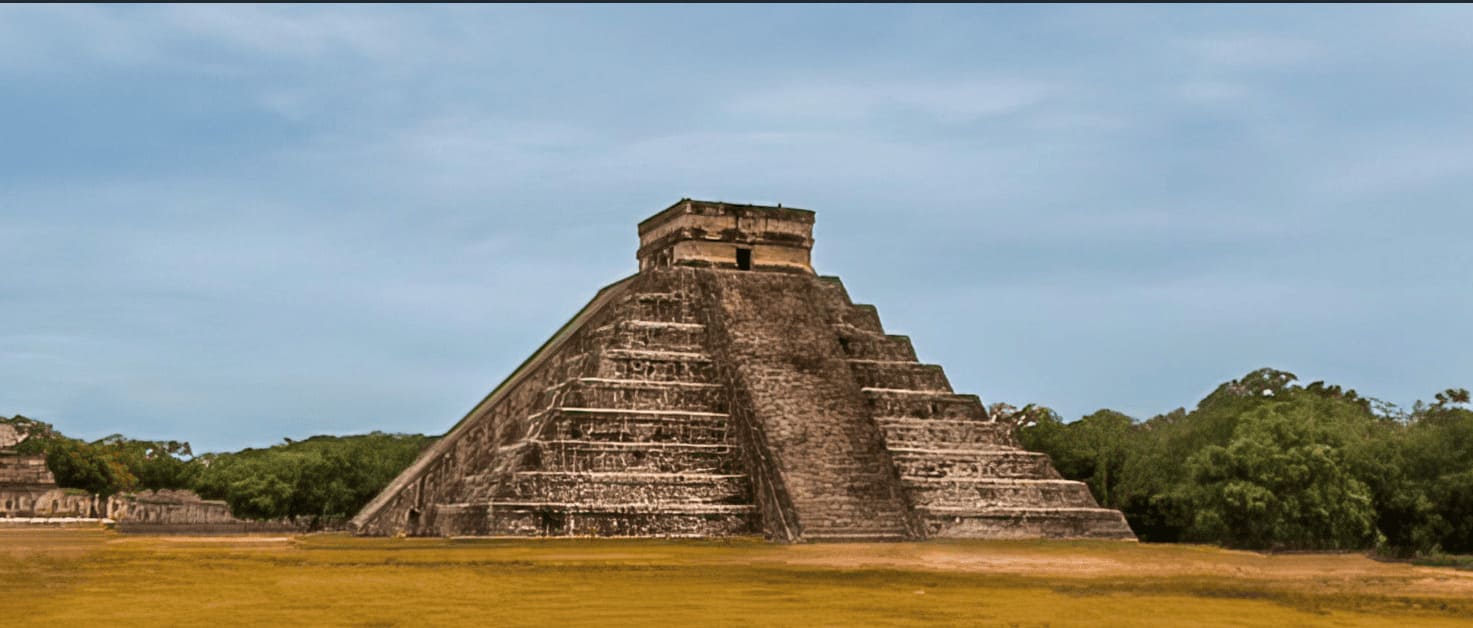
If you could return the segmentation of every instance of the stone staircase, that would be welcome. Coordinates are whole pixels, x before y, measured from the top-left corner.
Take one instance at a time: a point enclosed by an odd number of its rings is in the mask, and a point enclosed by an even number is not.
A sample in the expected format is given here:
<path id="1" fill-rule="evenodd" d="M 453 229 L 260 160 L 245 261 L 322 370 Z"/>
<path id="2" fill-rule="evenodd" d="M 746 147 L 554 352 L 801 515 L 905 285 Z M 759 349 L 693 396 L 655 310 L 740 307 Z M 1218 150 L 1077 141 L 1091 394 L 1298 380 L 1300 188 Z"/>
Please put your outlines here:
<path id="1" fill-rule="evenodd" d="M 618 305 L 610 321 L 589 331 L 582 367 L 576 373 L 544 390 L 546 410 L 528 418 L 537 430 L 521 446 L 519 468 L 513 472 L 493 471 L 466 484 L 487 487 L 471 503 L 442 506 L 442 512 L 462 511 L 486 520 L 484 534 L 529 536 L 705 536 L 753 533 L 757 528 L 750 483 L 729 424 L 727 396 L 715 379 L 711 356 L 707 353 L 705 325 L 696 321 L 690 293 L 677 290 L 636 292 Z"/>
<path id="2" fill-rule="evenodd" d="M 760 449 L 768 453 L 794 519 L 786 533 L 791 541 L 894 541 L 912 537 L 903 494 L 879 431 L 872 420 L 821 304 L 814 303 L 813 277 L 717 271 L 711 274 L 715 287 L 712 304 L 719 309 L 724 363 L 732 369 L 733 386 L 761 435 Z"/>
<path id="3" fill-rule="evenodd" d="M 905 488 L 907 500 L 926 537 L 1013 538 L 1033 537 L 1134 538 L 1120 512 L 1099 508 L 1085 484 L 1061 479 L 1045 454 L 1021 450 L 1009 426 L 991 422 L 977 396 L 954 393 L 940 366 L 920 364 L 907 337 L 885 334 L 874 307 L 852 304 L 837 278 L 825 278 L 826 288 L 835 295 L 833 301 L 844 303 L 831 316 L 854 378 L 859 385 Z"/>

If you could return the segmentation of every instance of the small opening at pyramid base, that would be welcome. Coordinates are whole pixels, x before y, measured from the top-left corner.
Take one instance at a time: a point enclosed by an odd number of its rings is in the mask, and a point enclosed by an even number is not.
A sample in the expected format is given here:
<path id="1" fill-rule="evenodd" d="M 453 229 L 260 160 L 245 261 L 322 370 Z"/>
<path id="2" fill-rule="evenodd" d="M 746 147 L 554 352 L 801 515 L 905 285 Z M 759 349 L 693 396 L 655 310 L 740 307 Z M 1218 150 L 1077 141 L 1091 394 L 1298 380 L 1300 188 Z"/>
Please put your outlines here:
<path id="1" fill-rule="evenodd" d="M 736 248 L 736 256 L 738 269 L 743 270 L 751 270 L 752 264 L 752 250 L 748 248 Z"/>

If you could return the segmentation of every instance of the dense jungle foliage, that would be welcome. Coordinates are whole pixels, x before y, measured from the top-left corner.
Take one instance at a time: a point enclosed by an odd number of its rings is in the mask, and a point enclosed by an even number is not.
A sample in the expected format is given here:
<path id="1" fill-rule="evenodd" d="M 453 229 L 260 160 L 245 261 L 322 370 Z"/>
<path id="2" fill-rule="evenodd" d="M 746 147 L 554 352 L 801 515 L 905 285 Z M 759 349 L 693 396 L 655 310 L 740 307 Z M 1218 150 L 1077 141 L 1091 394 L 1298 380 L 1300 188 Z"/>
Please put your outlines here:
<path id="1" fill-rule="evenodd" d="M 1068 424 L 1043 406 L 993 413 L 1014 419 L 1024 447 L 1050 454 L 1062 476 L 1086 482 L 1101 505 L 1122 510 L 1141 540 L 1210 542 L 1239 548 L 1324 550 L 1382 548 L 1404 553 L 1473 553 L 1473 418 L 1467 390 L 1455 389 L 1437 394 L 1432 404 L 1419 402 L 1409 411 L 1318 381 L 1302 387 L 1293 374 L 1264 368 L 1218 387 L 1189 412 L 1182 408 L 1141 422 L 1112 410 L 1101 410 Z"/>
<path id="2" fill-rule="evenodd" d="M 1141 540 L 1205 542 L 1250 549 L 1328 550 L 1376 548 L 1402 554 L 1473 553 L 1473 414 L 1466 389 L 1450 389 L 1407 410 L 1320 381 L 1302 386 L 1291 373 L 1264 368 L 1218 387 L 1191 411 L 1180 409 L 1142 421 L 1105 409 L 1068 424 L 1046 407 L 993 405 L 993 418 L 1013 422 L 1025 448 L 1050 454 L 1062 476 L 1086 482 L 1101 505 L 1123 511 Z M 32 436 L 20 446 L 23 452 L 44 453 L 59 484 L 103 494 L 146 489 L 187 488 L 207 498 L 224 499 L 238 516 L 267 519 L 291 517 L 329 523 L 351 517 L 435 439 L 426 436 L 376 433 L 345 437 L 319 436 L 260 449 L 193 456 L 188 443 L 132 440 L 116 435 L 92 442 L 66 438 L 44 423 L 18 417 L 7 420 Z"/>

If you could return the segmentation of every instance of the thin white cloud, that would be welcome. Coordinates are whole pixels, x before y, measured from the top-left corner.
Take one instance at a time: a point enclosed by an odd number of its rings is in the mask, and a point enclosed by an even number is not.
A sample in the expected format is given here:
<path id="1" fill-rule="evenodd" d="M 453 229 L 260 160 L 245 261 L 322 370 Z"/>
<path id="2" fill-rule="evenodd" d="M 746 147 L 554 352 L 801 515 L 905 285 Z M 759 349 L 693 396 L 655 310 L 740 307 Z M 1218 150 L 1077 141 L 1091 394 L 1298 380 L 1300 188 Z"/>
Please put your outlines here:
<path id="1" fill-rule="evenodd" d="M 1189 39 L 1179 40 L 1179 45 L 1187 50 L 1196 60 L 1217 68 L 1289 70 L 1325 59 L 1326 52 L 1320 44 L 1306 39 L 1271 35 L 1260 33 L 1221 33 L 1194 36 Z"/>
<path id="2" fill-rule="evenodd" d="M 907 115 L 922 114 L 942 123 L 960 123 L 1024 110 L 1040 103 L 1057 90 L 1056 86 L 1040 82 L 998 79 L 994 80 L 966 80 L 947 82 L 888 81 L 802 84 L 757 91 L 737 99 L 728 106 L 733 113 L 802 121 L 824 119 L 854 122 L 888 113 Z"/>
<path id="3" fill-rule="evenodd" d="M 1252 99 L 1256 96 L 1255 91 L 1243 84 L 1217 80 L 1191 80 L 1175 86 L 1172 90 L 1173 95 L 1183 102 L 1196 105 L 1221 106 L 1231 106 L 1243 103 Z"/>
<path id="4" fill-rule="evenodd" d="M 1360 200 L 1380 202 L 1393 201 L 1411 191 L 1432 189 L 1439 184 L 1459 187 L 1473 176 L 1473 153 L 1467 149 L 1473 141 L 1473 129 L 1450 129 L 1436 135 L 1378 132 L 1348 133 L 1324 145 L 1300 147 L 1313 155 L 1304 171 L 1305 187 L 1327 210 Z M 1397 206 L 1395 212 L 1406 214 L 1438 213 L 1449 207 L 1468 207 L 1470 200 L 1462 194 L 1449 194 L 1443 199 L 1447 206 L 1442 208 L 1421 205 Z"/>
<path id="5" fill-rule="evenodd" d="M 388 14 L 369 7 L 328 10 L 298 6 L 268 5 L 174 5 L 165 8 L 160 19 L 162 28 L 188 34 L 191 39 L 210 42 L 223 48 L 270 57 L 310 57 L 334 54 L 348 54 L 376 60 L 383 60 L 402 55 L 408 50 L 424 49 L 424 44 L 413 13 Z"/>
<path id="6" fill-rule="evenodd" d="M 162 57 L 148 34 L 150 27 L 135 20 L 121 19 L 106 8 L 94 5 L 11 6 L 0 7 L 0 71 L 24 74 L 63 71 L 77 65 L 127 66 L 145 64 L 157 61 Z"/>
<path id="7" fill-rule="evenodd" d="M 783 29 L 810 37 L 773 36 L 771 12 L 694 8 L 680 10 L 316 7 L 0 7 L 0 105 L 18 113 L 0 122 L 0 175 L 0 262 L 25 272 L 0 275 L 0 328 L 86 338 L 86 343 L 0 344 L 0 406 L 95 431 L 159 432 L 228 447 L 322 430 L 437 429 L 449 423 L 605 282 L 633 269 L 633 223 L 680 196 L 780 202 L 819 210 L 819 259 L 925 343 L 956 375 L 997 366 L 1023 384 L 1056 383 L 1036 398 L 1071 412 L 1085 404 L 1116 405 L 1121 386 L 1100 385 L 1103 360 L 1143 406 L 1212 380 L 1237 355 L 1257 366 L 1261 348 L 1376 321 L 1417 321 L 1368 358 L 1392 373 L 1469 372 L 1466 358 L 1414 348 L 1468 332 L 1455 315 L 1469 308 L 1459 283 L 1456 242 L 1469 175 L 1466 86 L 1454 80 L 1467 10 L 1346 8 L 1332 23 L 1310 9 L 1067 8 L 1068 19 L 989 7 L 904 10 L 935 21 L 904 29 L 863 10 L 804 6 L 782 13 Z M 1144 377 L 1164 359 L 1191 359 L 1169 383 Z M 834 13 L 845 12 L 864 37 L 835 35 Z M 125 160 L 96 149 L 119 140 L 138 146 Z M 1448 253 L 1427 254 L 1429 232 L 1446 233 Z M 1003 380 L 980 376 L 968 391 L 992 395 Z M 87 368 L 36 368 L 45 353 Z M 680 43 L 694 16 L 713 26 Z M 1400 91 L 1380 100 L 1360 85 Z M 1250 351 L 1223 333 L 1256 339 Z M 1439 62 L 1449 78 L 1418 70 Z"/>
<path id="8" fill-rule="evenodd" d="M 121 7 L 102 5 L 9 7 L 0 8 L 0 71 L 28 74 L 64 71 L 77 68 L 148 68 L 212 72 L 235 72 L 239 63 L 276 59 L 294 63 L 310 63 L 333 58 L 360 59 L 379 64 L 398 63 L 431 46 L 433 35 L 425 30 L 415 14 L 370 7 L 335 8 L 271 5 L 184 5 Z"/>

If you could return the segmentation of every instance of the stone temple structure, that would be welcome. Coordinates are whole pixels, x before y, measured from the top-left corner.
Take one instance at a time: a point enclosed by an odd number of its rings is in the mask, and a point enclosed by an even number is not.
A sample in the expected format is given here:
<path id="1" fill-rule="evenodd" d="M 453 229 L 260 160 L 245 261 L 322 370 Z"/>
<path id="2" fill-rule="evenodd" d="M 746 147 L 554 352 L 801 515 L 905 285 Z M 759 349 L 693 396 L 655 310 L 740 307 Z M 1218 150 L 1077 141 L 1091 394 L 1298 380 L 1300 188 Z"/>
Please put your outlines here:
<path id="1" fill-rule="evenodd" d="M 146 491 L 105 496 L 58 486 L 43 454 L 21 454 L 15 449 L 31 435 L 10 423 L 0 422 L 0 527 L 15 525 L 44 525 L 111 520 L 123 532 L 206 534 L 237 534 L 255 532 L 293 532 L 300 528 L 287 521 L 251 521 L 235 518 L 224 501 L 202 499 L 192 491 L 182 490 Z"/>
<path id="2" fill-rule="evenodd" d="M 29 435 L 7 423 L 0 423 L 0 520 L 20 518 L 55 517 L 97 517 L 105 508 L 105 501 L 85 492 L 63 489 L 57 486 L 53 475 L 46 465 L 46 457 L 40 454 L 19 454 L 16 449 Z"/>
<path id="3" fill-rule="evenodd" d="M 944 537 L 1003 538 L 1040 537 L 1134 539 L 1121 513 L 1099 507 L 1084 484 L 1061 479 L 1045 455 L 1020 449 L 1008 425 L 989 421 L 978 396 L 954 392 L 940 366 L 920 363 L 907 336 L 886 334 L 874 306 L 854 304 L 838 278 L 817 276 L 810 265 L 814 212 L 799 209 L 683 200 L 640 223 L 639 273 L 607 286 L 466 416 L 361 511 L 351 523 L 358 533 L 370 535 L 531 536 L 683 536 L 758 535 L 782 542 L 898 540 Z"/>

